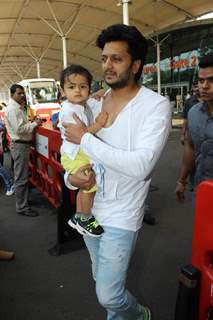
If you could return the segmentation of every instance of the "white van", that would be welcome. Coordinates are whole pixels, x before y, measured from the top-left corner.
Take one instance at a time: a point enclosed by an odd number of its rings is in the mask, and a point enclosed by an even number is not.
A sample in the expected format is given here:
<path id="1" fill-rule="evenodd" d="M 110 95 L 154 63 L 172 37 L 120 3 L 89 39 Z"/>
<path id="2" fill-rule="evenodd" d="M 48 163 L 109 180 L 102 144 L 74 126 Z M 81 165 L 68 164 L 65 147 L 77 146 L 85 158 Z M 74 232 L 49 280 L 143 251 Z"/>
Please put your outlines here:
<path id="1" fill-rule="evenodd" d="M 56 81 L 54 79 L 46 78 L 37 78 L 33 79 L 28 79 L 22 80 L 19 84 L 24 87 L 25 92 L 27 101 L 27 105 L 29 106 L 29 117 L 38 116 L 44 119 L 49 120 L 51 119 L 52 114 L 58 112 L 60 108 L 59 102 L 58 104 L 57 100 L 58 88 Z"/>

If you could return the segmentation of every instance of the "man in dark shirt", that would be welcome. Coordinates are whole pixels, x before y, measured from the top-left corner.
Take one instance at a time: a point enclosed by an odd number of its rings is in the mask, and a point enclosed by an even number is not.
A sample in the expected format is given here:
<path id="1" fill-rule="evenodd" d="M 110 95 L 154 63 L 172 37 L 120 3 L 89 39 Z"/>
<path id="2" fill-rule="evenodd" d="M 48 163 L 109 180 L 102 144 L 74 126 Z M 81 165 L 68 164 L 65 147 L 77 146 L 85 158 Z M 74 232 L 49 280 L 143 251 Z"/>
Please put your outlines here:
<path id="1" fill-rule="evenodd" d="M 183 120 L 183 124 L 182 127 L 180 140 L 183 145 L 185 141 L 187 128 L 188 121 L 187 120 L 189 110 L 200 101 L 200 98 L 198 85 L 198 81 L 194 81 L 192 85 L 192 96 L 188 99 L 186 101 L 184 107 L 182 116 Z M 193 168 L 189 175 L 189 187 L 190 191 L 193 191 L 194 189 L 194 183 L 195 169 Z"/>
<path id="2" fill-rule="evenodd" d="M 192 96 L 188 99 L 186 100 L 183 111 L 182 115 L 183 121 L 182 129 L 181 133 L 181 137 L 180 139 L 182 144 L 184 144 L 187 127 L 187 118 L 189 110 L 196 104 L 199 102 L 199 98 L 200 98 L 199 94 L 198 81 L 194 81 L 192 85 Z"/>
<path id="3" fill-rule="evenodd" d="M 200 97 L 202 101 L 191 108 L 188 114 L 188 125 L 186 137 L 184 144 L 184 151 L 179 178 L 177 183 L 176 192 L 177 199 L 181 201 L 184 200 L 185 183 L 188 175 L 194 166 L 195 168 L 195 185 L 197 185 L 201 182 L 208 179 L 213 179 L 213 53 L 211 53 L 200 59 L 199 68 L 199 77 L 198 82 Z"/>

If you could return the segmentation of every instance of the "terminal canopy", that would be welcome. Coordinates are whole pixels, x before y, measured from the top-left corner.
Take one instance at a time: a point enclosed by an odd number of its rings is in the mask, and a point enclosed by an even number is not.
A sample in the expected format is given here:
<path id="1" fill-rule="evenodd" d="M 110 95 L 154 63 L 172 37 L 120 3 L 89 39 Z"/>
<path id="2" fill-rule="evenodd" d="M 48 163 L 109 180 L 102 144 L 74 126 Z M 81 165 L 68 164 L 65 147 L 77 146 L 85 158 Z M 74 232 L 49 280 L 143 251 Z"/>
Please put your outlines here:
<path id="1" fill-rule="evenodd" d="M 101 79 L 100 56 L 100 51 L 96 48 L 95 44 L 97 36 L 103 28 L 116 23 L 122 23 L 123 16 L 122 9 L 122 1 L 114 0 L 100 1 L 92 0 L 0 0 L 0 90 L 8 88 L 12 83 L 21 81 L 26 78 L 36 78 L 38 74 L 42 77 L 53 78 L 58 79 L 59 73 L 63 67 L 64 57 L 62 47 L 67 54 L 67 64 L 74 63 L 81 64 L 89 69 L 96 79 Z M 175 26 L 182 25 L 187 22 L 196 21 L 196 18 L 212 10 L 212 0 L 133 0 L 129 2 L 129 21 L 131 25 L 135 25 L 147 38 L 158 35 Z"/>

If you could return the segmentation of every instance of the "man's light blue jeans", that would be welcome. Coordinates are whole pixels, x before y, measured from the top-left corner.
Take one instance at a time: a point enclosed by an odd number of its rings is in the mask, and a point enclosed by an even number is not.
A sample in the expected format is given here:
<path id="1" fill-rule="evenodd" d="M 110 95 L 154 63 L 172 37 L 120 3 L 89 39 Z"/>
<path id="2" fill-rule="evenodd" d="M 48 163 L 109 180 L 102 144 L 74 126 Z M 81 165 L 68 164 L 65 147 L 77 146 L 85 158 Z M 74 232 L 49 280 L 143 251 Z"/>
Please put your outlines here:
<path id="1" fill-rule="evenodd" d="M 99 302 L 107 311 L 107 320 L 143 320 L 141 305 L 137 301 L 125 287 L 126 278 L 129 262 L 132 254 L 134 250 L 138 234 L 138 232 L 109 227 L 104 227 L 104 232 L 100 238 L 96 238 L 89 236 L 84 236 L 85 243 L 89 251 L 92 263 L 92 267 L 93 277 L 96 282 L 96 292 Z"/>
<path id="2" fill-rule="evenodd" d="M 6 189 L 6 191 L 10 190 L 13 184 L 13 180 L 12 178 L 3 166 L 0 163 L 0 175 L 4 181 Z"/>

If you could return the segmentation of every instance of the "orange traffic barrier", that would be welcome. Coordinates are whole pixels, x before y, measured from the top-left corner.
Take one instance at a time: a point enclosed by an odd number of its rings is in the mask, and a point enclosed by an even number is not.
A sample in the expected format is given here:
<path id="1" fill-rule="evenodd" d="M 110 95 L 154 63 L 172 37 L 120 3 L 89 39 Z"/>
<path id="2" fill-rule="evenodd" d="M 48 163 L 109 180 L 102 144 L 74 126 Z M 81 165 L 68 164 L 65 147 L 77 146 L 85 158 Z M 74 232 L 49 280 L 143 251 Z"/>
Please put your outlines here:
<path id="1" fill-rule="evenodd" d="M 29 169 L 30 173 L 29 180 L 33 186 L 35 186 L 48 200 L 56 209 L 60 206 L 61 194 L 61 177 L 63 169 L 60 163 L 60 152 L 61 140 L 60 133 L 57 131 L 52 129 L 52 125 L 49 121 L 42 126 L 37 128 L 35 133 L 34 144 L 31 148 L 31 152 L 29 165 Z"/>
<path id="2" fill-rule="evenodd" d="M 34 146 L 31 147 L 31 151 L 29 165 L 29 180 L 34 187 L 38 189 L 57 210 L 57 241 L 55 245 L 47 251 L 52 255 L 60 255 L 63 251 L 63 246 L 67 241 L 72 240 L 72 246 L 71 250 L 82 248 L 83 245 L 82 238 L 79 233 L 68 225 L 68 221 L 71 215 L 75 213 L 76 193 L 75 191 L 70 190 L 65 186 L 63 178 L 63 169 L 60 163 L 60 156 L 61 136 L 59 131 L 53 129 L 51 122 L 46 122 L 40 127 L 36 128 L 34 139 Z"/>
<path id="3" fill-rule="evenodd" d="M 53 112 L 54 113 L 59 112 L 60 109 L 58 107 L 58 111 L 57 109 L 38 109 L 36 112 L 36 116 L 41 117 L 39 118 L 46 119 L 47 121 L 51 120 Z"/>
<path id="4" fill-rule="evenodd" d="M 196 196 L 196 200 L 195 217 L 192 254 L 192 264 L 201 271 L 201 284 L 200 291 L 199 314 L 199 320 L 208 320 L 213 319 L 213 180 L 209 180 L 201 183 L 198 187 Z"/>

